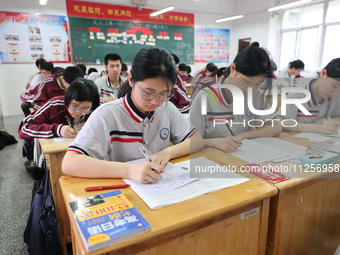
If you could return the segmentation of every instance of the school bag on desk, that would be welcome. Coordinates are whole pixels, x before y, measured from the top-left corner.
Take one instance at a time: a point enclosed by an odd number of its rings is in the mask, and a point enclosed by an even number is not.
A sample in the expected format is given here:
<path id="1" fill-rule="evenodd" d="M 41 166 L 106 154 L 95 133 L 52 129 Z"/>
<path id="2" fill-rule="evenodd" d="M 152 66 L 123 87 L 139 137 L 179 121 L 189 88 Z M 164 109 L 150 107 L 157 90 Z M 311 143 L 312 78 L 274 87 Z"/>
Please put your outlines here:
<path id="1" fill-rule="evenodd" d="M 59 239 L 58 231 L 55 212 L 54 205 L 50 183 L 49 172 L 47 169 L 40 183 L 32 203 L 28 220 L 26 228 L 24 234 L 24 240 L 28 247 L 29 254 L 34 255 L 57 255 L 62 254 L 62 250 L 60 246 Z"/>

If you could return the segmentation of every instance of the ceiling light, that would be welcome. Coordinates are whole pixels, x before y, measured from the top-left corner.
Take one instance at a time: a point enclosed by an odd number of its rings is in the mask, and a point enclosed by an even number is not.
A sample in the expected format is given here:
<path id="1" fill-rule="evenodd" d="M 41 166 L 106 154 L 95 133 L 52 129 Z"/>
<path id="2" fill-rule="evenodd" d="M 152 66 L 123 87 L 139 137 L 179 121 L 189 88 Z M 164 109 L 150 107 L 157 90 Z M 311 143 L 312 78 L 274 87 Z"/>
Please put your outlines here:
<path id="1" fill-rule="evenodd" d="M 228 17 L 215 20 L 216 23 L 224 22 L 233 20 L 242 18 L 245 16 L 243 15 L 235 15 L 237 16 Z"/>
<path id="2" fill-rule="evenodd" d="M 167 7 L 163 9 L 157 11 L 150 14 L 150 16 L 157 16 L 163 13 L 173 10 L 175 8 L 174 6 L 170 6 L 168 7 Z"/>
<path id="3" fill-rule="evenodd" d="M 288 8 L 304 4 L 313 1 L 311 0 L 300 0 L 302 1 L 298 1 L 282 5 L 274 7 L 268 9 L 269 12 L 275 11 Z"/>

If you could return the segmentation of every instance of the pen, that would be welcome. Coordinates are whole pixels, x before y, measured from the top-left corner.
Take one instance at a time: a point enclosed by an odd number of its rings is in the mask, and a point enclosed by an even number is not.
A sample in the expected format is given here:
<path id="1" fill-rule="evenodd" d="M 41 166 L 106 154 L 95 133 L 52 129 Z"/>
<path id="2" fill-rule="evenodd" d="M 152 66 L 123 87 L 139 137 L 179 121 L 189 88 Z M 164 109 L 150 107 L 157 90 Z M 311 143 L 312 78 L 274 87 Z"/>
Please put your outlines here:
<path id="1" fill-rule="evenodd" d="M 143 144 L 142 146 L 141 144 L 140 149 L 145 158 L 150 162 L 152 162 L 152 161 L 146 148 Z M 160 174 L 160 179 L 163 179 L 161 176 Z"/>
<path id="2" fill-rule="evenodd" d="M 71 128 L 77 133 L 78 133 L 76 129 L 74 127 L 69 117 L 66 115 L 65 118 Z"/>
<path id="3" fill-rule="evenodd" d="M 232 136 L 235 136 L 234 132 L 233 132 L 227 122 L 226 125 L 228 129 Z"/>
<path id="4" fill-rule="evenodd" d="M 116 185 L 100 186 L 90 187 L 86 187 L 85 190 L 88 191 L 95 191 L 107 189 L 125 188 L 130 186 L 130 184 L 118 184 Z"/>

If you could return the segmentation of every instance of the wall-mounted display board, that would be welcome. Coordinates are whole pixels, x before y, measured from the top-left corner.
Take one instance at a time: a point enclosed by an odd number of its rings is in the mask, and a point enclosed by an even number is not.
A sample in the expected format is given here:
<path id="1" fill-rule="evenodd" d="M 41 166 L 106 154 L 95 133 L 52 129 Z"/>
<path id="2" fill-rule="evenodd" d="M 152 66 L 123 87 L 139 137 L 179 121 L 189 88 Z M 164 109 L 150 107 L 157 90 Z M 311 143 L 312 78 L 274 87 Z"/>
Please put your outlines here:
<path id="1" fill-rule="evenodd" d="M 121 56 L 123 62 L 130 63 L 138 51 L 144 47 L 153 46 L 161 47 L 178 56 L 181 62 L 194 62 L 194 18 L 193 14 L 170 12 L 153 18 L 148 15 L 155 10 L 145 9 L 139 11 L 137 7 L 128 7 L 77 1 L 67 0 L 67 11 L 69 18 L 69 24 L 73 62 L 80 63 L 102 63 L 106 54 L 111 53 L 116 53 Z"/>
<path id="2" fill-rule="evenodd" d="M 229 62 L 229 49 L 230 31 L 229 29 L 207 28 L 199 27 L 195 27 L 195 62 Z"/>
<path id="3" fill-rule="evenodd" d="M 29 14 L 25 13 L 4 12 L 0 12 L 0 55 L 2 63 L 24 63 L 35 62 L 37 59 L 42 57 L 48 61 L 59 62 L 70 62 L 69 58 L 67 26 L 66 16 L 46 15 Z"/>

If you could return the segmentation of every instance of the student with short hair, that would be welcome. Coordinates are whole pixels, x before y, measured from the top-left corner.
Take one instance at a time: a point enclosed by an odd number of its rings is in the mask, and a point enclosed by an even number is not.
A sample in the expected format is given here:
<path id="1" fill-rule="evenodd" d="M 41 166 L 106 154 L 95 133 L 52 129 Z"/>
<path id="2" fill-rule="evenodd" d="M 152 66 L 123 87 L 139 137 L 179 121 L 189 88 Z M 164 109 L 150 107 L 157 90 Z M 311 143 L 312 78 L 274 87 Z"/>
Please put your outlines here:
<path id="1" fill-rule="evenodd" d="M 288 123 L 283 128 L 284 131 L 297 131 L 312 132 L 328 134 L 337 134 L 340 127 L 340 58 L 336 58 L 329 62 L 326 66 L 320 73 L 320 77 L 316 79 L 306 80 L 297 86 L 297 88 L 302 88 L 308 90 L 311 95 L 311 99 L 307 102 L 301 105 L 311 113 L 311 115 L 306 115 L 294 104 L 287 104 L 285 117 L 288 119 L 294 119 L 299 123 L 295 126 Z M 287 94 L 287 99 L 300 99 L 306 96 L 302 93 L 296 93 L 292 92 Z M 278 114 L 281 114 L 281 107 L 280 109 Z"/>
<path id="2" fill-rule="evenodd" d="M 147 47 L 138 52 L 133 61 L 131 71 L 128 76 L 128 83 L 124 83 L 130 87 L 127 93 L 123 98 L 101 105 L 91 116 L 73 143 L 69 147 L 62 162 L 62 169 L 65 174 L 88 178 L 130 178 L 143 183 L 152 183 L 158 179 L 166 163 L 171 159 L 185 155 L 200 150 L 203 146 L 203 140 L 195 129 L 191 129 L 189 124 L 172 103 L 167 102 L 170 91 L 177 78 L 176 68 L 173 58 L 166 50 L 156 47 Z M 152 162 L 148 161 L 136 164 L 128 164 L 123 162 L 144 158 L 140 149 L 143 144 L 150 152 Z M 174 145 L 169 147 L 171 141 Z"/>
<path id="3" fill-rule="evenodd" d="M 301 80 L 302 76 L 300 76 L 300 72 L 303 70 L 305 65 L 304 64 L 301 60 L 297 59 L 289 63 L 288 67 L 287 67 L 280 71 L 277 77 L 277 79 L 280 81 L 278 82 L 284 86 L 292 86 L 296 84 Z"/>
<path id="4" fill-rule="evenodd" d="M 85 64 L 80 63 L 79 62 L 76 66 L 80 68 L 81 69 L 83 73 L 85 78 L 86 78 L 87 74 L 86 75 L 87 68 Z"/>
<path id="5" fill-rule="evenodd" d="M 268 137 L 280 135 L 282 129 L 280 123 L 274 120 L 279 119 L 275 114 L 261 115 L 256 115 L 249 110 L 248 101 L 248 88 L 252 88 L 252 99 L 254 108 L 258 110 L 265 110 L 271 108 L 266 99 L 263 91 L 258 89 L 261 83 L 268 81 L 268 89 L 270 89 L 271 83 L 267 78 L 272 78 L 272 74 L 271 61 L 269 55 L 265 49 L 254 46 L 249 46 L 238 53 L 232 64 L 228 67 L 225 78 L 221 80 L 221 84 L 232 85 L 241 90 L 243 96 L 245 114 L 236 116 L 233 112 L 234 105 L 239 101 L 229 88 L 214 88 L 214 85 L 198 92 L 196 97 L 193 99 L 190 112 L 190 121 L 203 137 L 205 142 L 205 147 L 212 147 L 227 152 L 233 152 L 237 150 L 242 143 L 242 139 L 248 139 L 262 137 Z M 253 127 L 248 125 L 248 120 L 257 119 L 256 125 L 262 122 L 262 126 L 253 131 Z M 203 103 L 201 97 L 206 96 L 206 114 L 202 114 L 201 110 Z M 208 94 L 213 95 L 216 102 L 211 98 Z M 224 121 L 228 121 L 229 129 Z"/>
<path id="6" fill-rule="evenodd" d="M 182 63 L 178 65 L 178 70 L 177 72 L 178 74 L 181 78 L 183 82 L 183 84 L 187 84 L 189 82 L 189 78 L 187 74 L 187 68 L 186 64 Z"/>
<path id="7" fill-rule="evenodd" d="M 122 63 L 121 74 L 121 76 L 127 78 L 128 74 L 128 68 L 126 64 L 124 63 Z"/>
<path id="8" fill-rule="evenodd" d="M 34 75 L 40 74 L 41 70 L 41 63 L 46 61 L 45 59 L 41 58 L 40 58 L 36 60 L 35 64 L 38 70 L 39 70 L 38 72 L 33 74 L 30 76 L 28 81 L 26 85 L 26 90 L 30 89 L 31 85 L 31 83 L 33 79 L 36 76 Z"/>
<path id="9" fill-rule="evenodd" d="M 96 87 L 93 81 L 82 78 L 78 78 L 72 83 L 66 92 L 65 96 L 58 96 L 51 99 L 38 110 L 32 113 L 21 122 L 18 131 L 20 139 L 44 138 L 59 137 L 65 137 L 70 138 L 75 137 L 88 118 L 90 113 L 96 109 L 99 105 L 99 95 Z M 67 116 L 72 123 L 74 128 L 69 126 Z"/>
<path id="10" fill-rule="evenodd" d="M 113 101 L 114 100 L 118 98 L 118 92 L 123 83 L 126 79 L 127 78 L 124 78 L 120 75 L 122 66 L 122 62 L 121 58 L 118 54 L 112 53 L 105 55 L 104 61 L 105 63 L 105 68 L 107 72 L 107 75 L 101 77 L 95 80 L 95 84 L 97 85 L 99 94 L 102 101 L 107 102 Z"/>
<path id="11" fill-rule="evenodd" d="M 38 74 L 32 79 L 30 88 L 32 89 L 33 88 L 37 85 L 41 83 L 43 80 L 44 79 L 51 75 L 52 71 L 52 70 L 54 66 L 52 62 L 47 62 L 45 61 L 41 63 L 41 69 L 40 74 Z"/>

